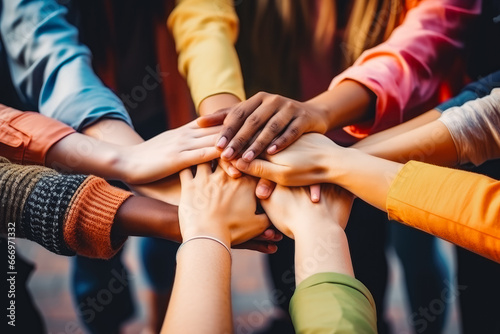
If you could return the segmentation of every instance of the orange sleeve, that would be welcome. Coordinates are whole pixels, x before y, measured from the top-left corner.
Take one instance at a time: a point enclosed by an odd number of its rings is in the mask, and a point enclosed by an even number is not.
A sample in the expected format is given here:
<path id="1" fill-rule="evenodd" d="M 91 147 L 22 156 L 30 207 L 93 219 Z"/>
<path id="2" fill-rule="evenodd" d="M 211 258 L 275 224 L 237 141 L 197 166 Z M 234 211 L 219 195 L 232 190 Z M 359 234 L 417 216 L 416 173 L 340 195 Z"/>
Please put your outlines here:
<path id="1" fill-rule="evenodd" d="M 127 238 L 123 237 L 118 239 L 113 239 L 111 231 L 116 213 L 125 200 L 132 196 L 132 193 L 109 185 L 104 179 L 93 176 L 89 176 L 80 187 L 71 202 L 69 208 L 63 230 L 64 240 L 68 247 L 80 255 L 95 258 L 109 259 L 120 249 Z"/>
<path id="2" fill-rule="evenodd" d="M 500 182 L 485 176 L 468 172 L 425 164 L 420 162 L 410 161 L 403 168 L 396 177 L 391 186 L 387 198 L 386 207 L 390 218 L 426 232 L 446 240 L 492 260 L 500 263 Z"/>
<path id="3" fill-rule="evenodd" d="M 13 162 L 24 164 L 33 164 L 44 165 L 46 153 L 53 145 L 66 136 L 75 132 L 72 128 L 56 120 L 47 117 L 35 112 L 22 112 L 0 104 L 0 155 L 7 158 Z"/>

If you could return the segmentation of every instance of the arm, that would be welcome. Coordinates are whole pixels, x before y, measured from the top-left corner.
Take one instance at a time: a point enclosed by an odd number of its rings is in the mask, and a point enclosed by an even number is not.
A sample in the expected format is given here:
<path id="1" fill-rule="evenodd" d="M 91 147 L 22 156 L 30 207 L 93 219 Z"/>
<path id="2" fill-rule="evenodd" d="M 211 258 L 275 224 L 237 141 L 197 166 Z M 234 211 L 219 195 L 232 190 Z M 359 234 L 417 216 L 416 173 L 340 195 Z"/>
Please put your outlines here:
<path id="1" fill-rule="evenodd" d="M 39 110 L 42 114 L 61 121 L 79 131 L 105 117 L 123 121 L 131 126 L 131 121 L 121 101 L 107 88 L 102 83 L 93 72 L 90 51 L 78 41 L 78 30 L 66 21 L 67 9 L 53 0 L 40 0 L 32 1 L 12 0 L 3 3 L 0 27 L 14 84 L 19 94 L 30 109 Z"/>
<path id="2" fill-rule="evenodd" d="M 157 200 L 134 196 L 129 192 L 111 186 L 102 179 L 94 176 L 76 175 L 62 175 L 48 168 L 37 166 L 23 166 L 10 163 L 2 157 L 0 163 L 0 181 L 3 188 L 10 189 L 0 194 L 2 203 L 9 204 L 0 208 L 1 225 L 0 223 L 0 233 L 31 240 L 57 254 L 66 255 L 78 254 L 89 257 L 102 258 L 110 258 L 119 250 L 128 236 L 154 236 L 176 241 L 181 240 L 176 207 Z"/>
<path id="3" fill-rule="evenodd" d="M 203 0 L 179 0 L 168 20 L 168 26 L 174 37 L 179 58 L 179 71 L 187 79 L 195 105 L 201 114 L 211 113 L 219 109 L 227 107 L 245 99 L 242 76 L 238 58 L 234 46 L 238 33 L 238 19 L 233 7 L 233 2 L 226 0 L 209 1 Z M 215 104 L 205 100 L 218 95 L 217 99 L 227 101 L 219 101 Z"/>
<path id="4" fill-rule="evenodd" d="M 219 168 L 213 173 L 209 164 L 197 165 L 196 177 L 193 177 L 191 170 L 187 169 L 181 172 L 182 191 L 179 212 L 180 225 L 184 243 L 179 250 L 177 258 L 178 263 L 172 295 L 161 333 L 232 333 L 230 283 L 231 257 L 229 251 L 230 243 L 247 240 L 263 231 L 269 224 L 266 215 L 255 215 L 256 201 L 253 194 L 256 181 L 248 177 L 244 177 L 234 180 Z M 202 236 L 217 238 L 219 242 L 208 239 L 191 239 Z M 197 321 L 192 321 L 194 316 Z M 196 303 L 191 302 L 196 299 Z"/>
<path id="5" fill-rule="evenodd" d="M 375 116 L 369 123 L 360 123 L 344 128 L 351 134 L 361 138 L 367 135 L 398 124 L 403 121 L 405 112 L 421 105 L 435 95 L 437 88 L 447 74 L 450 57 L 463 49 L 466 29 L 473 20 L 481 13 L 481 1 L 451 0 L 427 0 L 421 2 L 409 11 L 401 25 L 395 29 L 387 41 L 363 53 L 353 65 L 333 80 L 329 89 L 334 90 L 345 80 L 353 80 L 364 86 L 376 95 Z"/>
<path id="6" fill-rule="evenodd" d="M 465 27 L 480 13 L 480 1 L 448 0 L 429 0 L 421 2 L 407 13 L 405 20 L 391 35 L 387 41 L 376 47 L 365 52 L 352 67 L 334 79 L 328 91 L 304 103 L 269 94 L 261 93 L 226 111 L 228 115 L 221 133 L 225 140 L 220 143 L 219 148 L 228 150 L 222 156 L 227 159 L 233 159 L 248 143 L 253 144 L 241 154 L 250 161 L 264 151 L 270 154 L 276 153 L 288 146 L 305 132 L 314 132 L 323 133 L 328 129 L 336 128 L 346 125 L 358 124 L 345 129 L 351 134 L 360 137 L 400 123 L 403 119 L 403 110 L 409 110 L 426 102 L 434 95 L 445 71 L 448 55 L 462 49 Z M 252 138 L 262 129 L 256 140 Z M 343 96 L 350 97 L 344 103 Z"/>
<path id="7" fill-rule="evenodd" d="M 262 201 L 263 206 L 273 223 L 286 234 L 295 239 L 295 266 L 297 288 L 290 303 L 290 311 L 296 332 L 301 333 L 315 332 L 319 330 L 334 333 L 341 332 L 376 333 L 375 305 L 372 296 L 366 287 L 354 277 L 347 239 L 344 230 L 348 220 L 353 198 L 351 194 L 336 186 L 326 185 L 323 189 L 323 195 L 320 203 L 312 204 L 306 188 L 286 188 L 279 185 L 268 200 Z"/>
<path id="8" fill-rule="evenodd" d="M 444 239 L 494 261 L 500 263 L 500 228 L 499 224 L 500 200 L 500 182 L 482 175 L 415 162 L 409 162 L 403 168 L 392 183 L 387 196 L 386 207 L 390 219 L 395 219 L 408 225 Z"/>
<path id="9" fill-rule="evenodd" d="M 341 148 L 320 135 L 310 134 L 303 137 L 288 149 L 268 158 L 275 163 L 257 160 L 249 164 L 239 160 L 237 164 L 246 173 L 267 178 L 284 185 L 302 185 L 325 182 L 338 184 L 372 205 L 389 212 L 390 217 L 471 250 L 496 261 L 500 261 L 498 253 L 500 233 L 498 227 L 499 197 L 498 182 L 487 177 L 470 173 L 414 162 L 410 162 L 405 165 L 374 157 L 354 149 Z"/>
<path id="10" fill-rule="evenodd" d="M 193 122 L 176 129 L 161 134 L 145 142 L 137 140 L 135 145 L 121 146 L 125 141 L 134 142 L 134 137 L 124 138 L 129 128 L 124 122 L 113 120 L 102 120 L 92 127 L 93 132 L 88 133 L 95 137 L 114 140 L 121 145 L 117 145 L 75 132 L 72 128 L 38 113 L 20 111 L 0 105 L 0 154 L 14 162 L 25 164 L 35 164 L 44 165 L 74 173 L 93 174 L 110 179 L 117 179 L 130 184 L 144 183 L 158 180 L 173 174 L 191 165 L 209 161 L 219 156 L 213 144 L 220 128 L 216 127 L 201 129 Z M 114 132 L 114 136 L 107 135 Z"/>

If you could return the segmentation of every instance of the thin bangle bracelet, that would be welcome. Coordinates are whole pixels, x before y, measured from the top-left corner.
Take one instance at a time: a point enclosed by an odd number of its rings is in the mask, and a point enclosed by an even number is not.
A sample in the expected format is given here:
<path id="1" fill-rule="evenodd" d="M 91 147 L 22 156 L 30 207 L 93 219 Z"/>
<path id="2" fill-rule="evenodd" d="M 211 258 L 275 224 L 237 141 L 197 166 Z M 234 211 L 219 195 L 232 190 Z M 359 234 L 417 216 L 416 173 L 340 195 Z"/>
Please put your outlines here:
<path id="1" fill-rule="evenodd" d="M 214 237 L 208 236 L 197 236 L 190 238 L 182 243 L 179 247 L 176 254 L 176 259 L 179 252 L 184 245 L 193 240 L 200 239 L 205 239 L 212 240 L 218 243 L 224 247 L 227 251 L 229 253 L 231 260 L 232 258 L 232 256 L 230 248 L 223 242 L 220 240 Z"/>

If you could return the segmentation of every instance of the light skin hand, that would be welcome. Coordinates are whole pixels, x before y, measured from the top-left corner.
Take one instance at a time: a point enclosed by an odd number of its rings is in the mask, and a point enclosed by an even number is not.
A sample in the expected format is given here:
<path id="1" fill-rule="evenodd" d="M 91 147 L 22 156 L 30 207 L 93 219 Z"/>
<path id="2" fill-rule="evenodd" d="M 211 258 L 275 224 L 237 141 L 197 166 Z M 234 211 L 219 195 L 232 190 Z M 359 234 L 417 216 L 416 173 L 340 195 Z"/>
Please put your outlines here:
<path id="1" fill-rule="evenodd" d="M 296 246 L 295 257 L 296 279 L 297 285 L 306 278 L 314 274 L 324 272 L 336 272 L 354 276 L 346 237 L 344 231 L 351 211 L 353 200 L 353 195 L 338 186 L 330 185 L 324 185 L 322 197 L 319 203 L 314 204 L 309 201 L 308 188 L 298 187 L 289 188 L 278 185 L 269 199 L 261 202 L 264 209 L 275 226 L 288 236 L 295 239 Z M 314 267 L 310 264 L 314 262 Z"/>
<path id="2" fill-rule="evenodd" d="M 199 235 L 208 235 L 216 237 L 229 244 L 238 244 L 251 239 L 260 234 L 271 224 L 265 214 L 255 214 L 257 201 L 254 195 L 256 180 L 247 176 L 236 179 L 230 178 L 222 169 L 218 168 L 212 173 L 210 164 L 202 164 L 197 166 L 196 176 L 192 175 L 191 169 L 185 169 L 180 174 L 182 189 L 179 207 L 179 217 L 181 232 L 184 239 Z"/>
<path id="3" fill-rule="evenodd" d="M 235 167 L 247 174 L 271 180 L 281 185 L 290 186 L 300 186 L 330 182 L 330 171 L 329 160 L 332 153 L 343 149 L 324 136 L 319 134 L 305 134 L 297 141 L 285 150 L 277 154 L 265 156 L 269 161 L 258 159 L 249 163 L 239 158 L 234 164 Z"/>
<path id="4" fill-rule="evenodd" d="M 135 185 L 131 188 L 138 194 L 159 200 L 173 205 L 178 206 L 180 202 L 181 190 L 181 185 L 178 173 L 164 179 L 151 183 L 143 185 Z M 241 249 L 245 249 L 257 251 L 268 254 L 276 252 L 277 248 L 275 243 L 282 239 L 281 233 L 272 228 L 268 228 L 264 232 L 252 239 L 237 245 L 234 245 L 234 248 Z"/>
<path id="5" fill-rule="evenodd" d="M 120 168 L 126 175 L 125 182 L 129 184 L 142 184 L 152 182 L 173 174 L 190 166 L 210 161 L 218 157 L 220 153 L 213 147 L 217 134 L 221 128 L 220 126 L 205 128 L 200 128 L 195 121 L 191 122 L 178 128 L 164 132 L 151 139 L 140 144 L 125 148 L 122 148 L 123 164 Z"/>

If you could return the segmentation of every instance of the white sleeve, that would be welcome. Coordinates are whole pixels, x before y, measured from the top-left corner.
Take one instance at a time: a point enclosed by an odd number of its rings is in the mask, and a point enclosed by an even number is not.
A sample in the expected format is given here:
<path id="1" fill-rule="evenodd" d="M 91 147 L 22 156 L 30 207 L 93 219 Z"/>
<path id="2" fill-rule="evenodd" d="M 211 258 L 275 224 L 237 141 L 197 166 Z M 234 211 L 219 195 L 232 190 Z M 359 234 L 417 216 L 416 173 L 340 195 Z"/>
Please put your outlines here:
<path id="1" fill-rule="evenodd" d="M 439 119 L 448 129 L 452 137 L 456 147 L 458 158 L 460 164 L 471 162 L 477 166 L 488 160 L 500 157 L 500 88 L 495 88 L 488 96 L 478 99 L 470 101 L 459 107 L 454 107 L 447 109 Z"/>

